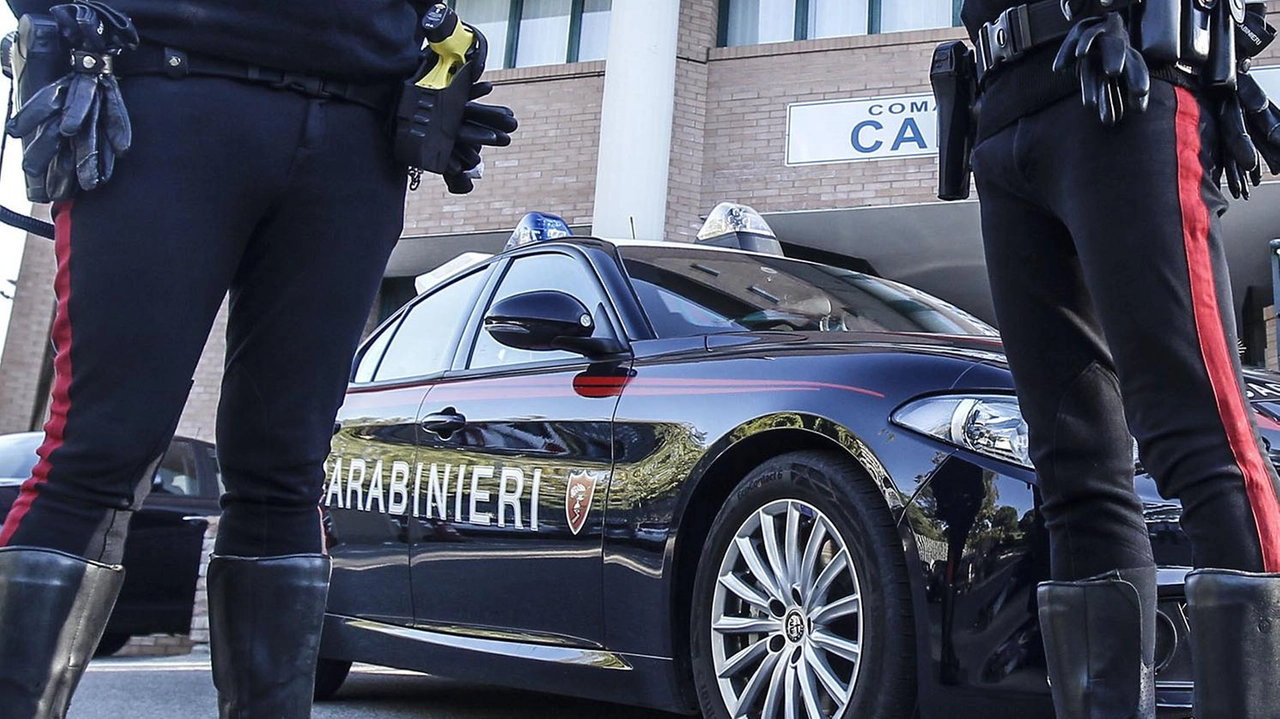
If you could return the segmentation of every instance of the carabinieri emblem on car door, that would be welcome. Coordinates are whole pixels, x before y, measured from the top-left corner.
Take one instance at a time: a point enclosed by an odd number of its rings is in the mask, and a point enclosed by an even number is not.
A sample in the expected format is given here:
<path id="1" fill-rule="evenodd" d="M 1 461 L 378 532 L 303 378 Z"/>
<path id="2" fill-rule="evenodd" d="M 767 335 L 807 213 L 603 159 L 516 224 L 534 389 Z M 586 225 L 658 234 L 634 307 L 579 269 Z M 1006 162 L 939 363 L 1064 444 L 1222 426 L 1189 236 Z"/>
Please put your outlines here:
<path id="1" fill-rule="evenodd" d="M 571 470 L 568 475 L 568 480 L 566 489 L 565 506 L 566 516 L 569 527 L 574 535 L 578 534 L 584 526 L 590 511 L 597 482 L 595 474 L 585 470 Z"/>

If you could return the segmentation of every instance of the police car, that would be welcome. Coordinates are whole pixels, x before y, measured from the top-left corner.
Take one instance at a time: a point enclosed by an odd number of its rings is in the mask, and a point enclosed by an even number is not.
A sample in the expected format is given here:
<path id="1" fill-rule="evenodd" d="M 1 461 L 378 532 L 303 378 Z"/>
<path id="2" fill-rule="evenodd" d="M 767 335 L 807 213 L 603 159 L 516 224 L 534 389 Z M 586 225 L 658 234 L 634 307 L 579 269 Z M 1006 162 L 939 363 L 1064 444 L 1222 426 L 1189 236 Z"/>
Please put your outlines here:
<path id="1" fill-rule="evenodd" d="M 721 206 L 695 245 L 575 238 L 553 217 L 530 218 L 506 252 L 453 273 L 400 310 L 374 333 L 359 353 L 326 468 L 325 525 L 334 568 L 317 680 L 319 699 L 335 693 L 352 661 L 713 717 L 833 717 L 1052 716 L 1033 593 L 1050 569 L 1023 424 L 997 335 L 977 318 L 911 287 L 848 270 L 784 258 L 763 220 L 745 207 Z M 1138 476 L 1161 572 L 1158 698 L 1166 708 L 1190 705 L 1190 672 L 1180 591 L 1190 550 L 1177 525 L 1178 506 L 1160 499 L 1149 476 Z M 1254 374 L 1249 380 L 1271 421 L 1268 431 L 1280 429 L 1280 377 Z"/>

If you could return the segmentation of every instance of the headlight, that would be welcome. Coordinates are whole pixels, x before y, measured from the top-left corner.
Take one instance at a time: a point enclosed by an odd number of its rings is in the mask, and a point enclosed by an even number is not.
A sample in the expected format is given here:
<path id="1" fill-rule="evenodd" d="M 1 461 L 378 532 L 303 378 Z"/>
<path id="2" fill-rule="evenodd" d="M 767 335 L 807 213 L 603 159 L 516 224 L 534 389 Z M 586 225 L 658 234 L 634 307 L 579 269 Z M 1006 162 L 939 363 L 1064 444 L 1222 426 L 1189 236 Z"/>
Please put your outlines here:
<path id="1" fill-rule="evenodd" d="M 988 396 L 937 396 L 914 401 L 898 409 L 891 418 L 895 424 L 935 438 L 957 447 L 975 452 L 981 455 L 1033 469 L 1028 450 L 1028 428 L 1022 417 L 1016 398 L 1009 396 L 992 395 Z"/>

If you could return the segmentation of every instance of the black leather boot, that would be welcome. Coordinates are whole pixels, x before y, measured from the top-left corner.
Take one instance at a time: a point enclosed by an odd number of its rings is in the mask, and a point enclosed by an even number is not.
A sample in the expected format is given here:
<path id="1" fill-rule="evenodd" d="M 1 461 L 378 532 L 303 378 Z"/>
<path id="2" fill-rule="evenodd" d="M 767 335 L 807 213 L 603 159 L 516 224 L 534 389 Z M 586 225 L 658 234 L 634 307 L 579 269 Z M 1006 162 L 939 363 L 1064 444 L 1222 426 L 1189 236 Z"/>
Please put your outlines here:
<path id="1" fill-rule="evenodd" d="M 1193 706 L 1195 719 L 1274 719 L 1280 716 L 1280 608 L 1280 574 L 1260 574 L 1228 570 L 1209 569 L 1190 572 L 1185 583 L 1192 643 L 1194 687 Z"/>
<path id="2" fill-rule="evenodd" d="M 292 555 L 266 558 L 213 556 L 208 569 L 208 585 L 213 679 L 218 690 L 220 719 L 308 719 L 311 715 L 315 671 L 330 574 L 330 559 L 319 555 Z"/>
<path id="3" fill-rule="evenodd" d="M 0 715 L 10 719 L 63 719 L 77 684 L 102 635 L 125 577 L 122 567 L 102 564 L 54 550 L 29 547 L 4 547 L 0 549 Z"/>
<path id="4" fill-rule="evenodd" d="M 1155 719 L 1154 665 L 1156 582 L 1154 568 L 1120 570 L 1081 581 L 1041 583 L 1038 588 L 1039 617 L 1045 646 L 1051 690 L 1058 719 Z"/>

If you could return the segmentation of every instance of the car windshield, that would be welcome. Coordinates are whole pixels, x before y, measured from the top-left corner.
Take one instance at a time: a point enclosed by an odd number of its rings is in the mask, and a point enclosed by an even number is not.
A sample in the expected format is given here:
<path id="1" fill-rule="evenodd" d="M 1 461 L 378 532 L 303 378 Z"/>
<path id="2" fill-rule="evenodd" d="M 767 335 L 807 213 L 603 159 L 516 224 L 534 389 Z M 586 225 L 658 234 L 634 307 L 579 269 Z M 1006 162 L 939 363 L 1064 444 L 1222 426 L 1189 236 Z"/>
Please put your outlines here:
<path id="1" fill-rule="evenodd" d="M 0 478 L 7 479 L 26 479 L 30 474 L 38 459 L 36 451 L 44 438 L 40 433 L 0 436 Z"/>
<path id="2" fill-rule="evenodd" d="M 997 336 L 996 330 L 974 316 L 935 297 L 905 285 L 845 269 L 777 257 L 680 247 L 623 246 L 618 250 L 641 303 L 660 337 L 675 337 L 740 331 L 789 330 L 836 332 L 890 331 L 961 335 Z"/>

